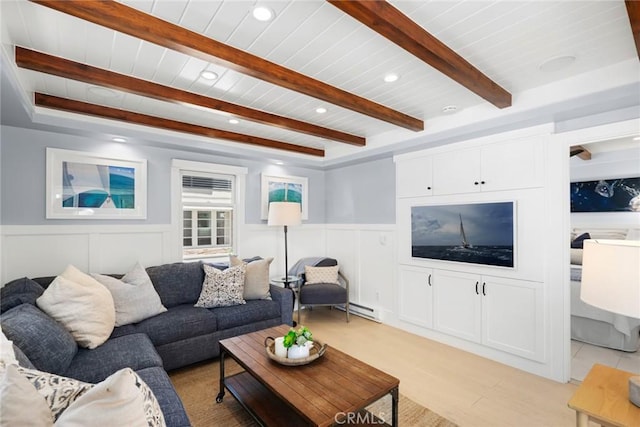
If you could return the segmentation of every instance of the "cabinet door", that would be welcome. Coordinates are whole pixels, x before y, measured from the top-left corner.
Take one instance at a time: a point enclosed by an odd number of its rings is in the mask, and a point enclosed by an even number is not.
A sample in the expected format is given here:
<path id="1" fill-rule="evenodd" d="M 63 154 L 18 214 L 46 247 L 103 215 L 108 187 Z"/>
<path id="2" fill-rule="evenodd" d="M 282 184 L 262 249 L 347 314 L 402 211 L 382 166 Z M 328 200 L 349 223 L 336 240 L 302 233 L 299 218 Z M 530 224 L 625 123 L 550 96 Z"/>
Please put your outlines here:
<path id="1" fill-rule="evenodd" d="M 431 328 L 433 323 L 432 308 L 433 307 L 432 294 L 433 274 L 431 269 L 404 267 L 400 267 L 399 283 L 399 317 L 403 320 L 421 326 Z"/>
<path id="2" fill-rule="evenodd" d="M 475 342 L 481 342 L 481 296 L 479 292 L 480 279 L 478 275 L 465 273 L 434 270 L 434 328 L 442 332 Z"/>
<path id="3" fill-rule="evenodd" d="M 484 276 L 481 289 L 483 328 L 482 343 L 500 350 L 538 361 L 544 361 L 544 324 L 543 288 L 541 283 L 501 278 L 493 278 Z"/>
<path id="4" fill-rule="evenodd" d="M 538 187 L 543 185 L 544 178 L 543 163 L 543 145 L 533 140 L 521 140 L 507 143 L 493 144 L 482 148 L 481 157 L 482 191 L 492 191 Z"/>
<path id="5" fill-rule="evenodd" d="M 480 153 L 480 149 L 474 149 L 470 150 L 462 150 L 438 154 L 433 157 L 433 195 L 439 195 L 479 192 L 481 190 Z"/>
<path id="6" fill-rule="evenodd" d="M 419 157 L 400 161 L 396 165 L 396 189 L 397 197 L 410 197 L 427 196 L 432 195 L 432 157 Z"/>

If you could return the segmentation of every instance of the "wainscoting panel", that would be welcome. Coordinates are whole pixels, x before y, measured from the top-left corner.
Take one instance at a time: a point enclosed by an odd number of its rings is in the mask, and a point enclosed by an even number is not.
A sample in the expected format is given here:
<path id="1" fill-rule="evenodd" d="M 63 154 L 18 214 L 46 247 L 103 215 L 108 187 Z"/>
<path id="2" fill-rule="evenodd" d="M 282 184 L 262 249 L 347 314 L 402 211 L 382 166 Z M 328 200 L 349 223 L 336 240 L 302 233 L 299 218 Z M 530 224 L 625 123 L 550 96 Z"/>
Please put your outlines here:
<path id="1" fill-rule="evenodd" d="M 348 224 L 344 225 L 328 224 L 327 229 L 327 256 L 338 258 L 342 269 L 350 280 L 351 302 L 355 303 L 354 311 L 381 321 L 393 314 L 395 293 L 396 250 L 395 245 L 396 238 L 395 225 Z"/>
<path id="2" fill-rule="evenodd" d="M 22 277 L 35 277 L 56 275 L 62 272 L 70 263 L 83 271 L 88 271 L 90 262 L 89 250 L 90 244 L 89 234 L 52 234 L 36 235 L 25 234 L 9 235 L 5 234 L 3 241 L 4 245 L 3 251 L 2 285 L 11 280 Z M 10 228 L 6 225 L 3 230 L 6 234 Z"/>
<path id="3" fill-rule="evenodd" d="M 56 275 L 61 273 L 69 263 L 86 272 L 109 273 L 126 273 L 138 260 L 145 266 L 157 265 L 170 261 L 170 225 L 132 226 L 79 226 L 3 226 L 1 286 L 11 280 L 25 276 L 32 277 Z"/>

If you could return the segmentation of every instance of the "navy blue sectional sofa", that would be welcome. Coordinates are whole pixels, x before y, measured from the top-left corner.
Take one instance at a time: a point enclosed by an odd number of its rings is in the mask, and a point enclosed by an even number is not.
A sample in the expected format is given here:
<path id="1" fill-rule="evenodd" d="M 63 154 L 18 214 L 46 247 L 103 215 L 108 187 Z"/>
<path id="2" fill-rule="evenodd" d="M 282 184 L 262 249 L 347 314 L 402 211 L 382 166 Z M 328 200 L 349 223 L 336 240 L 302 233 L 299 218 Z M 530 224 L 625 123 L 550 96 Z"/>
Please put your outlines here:
<path id="1" fill-rule="evenodd" d="M 0 289 L 0 321 L 4 333 L 20 351 L 20 361 L 24 366 L 93 383 L 99 382 L 118 370 L 128 366 L 137 372 L 153 391 L 157 398 L 168 426 L 190 426 L 189 419 L 166 371 L 168 371 L 219 356 L 219 340 L 281 324 L 292 324 L 292 291 L 271 285 L 270 290 L 272 300 L 250 300 L 242 305 L 209 309 L 193 307 L 199 297 L 204 279 L 202 264 L 195 262 L 166 264 L 147 268 L 147 272 L 167 311 L 137 323 L 116 327 L 111 336 L 105 343 L 94 349 L 79 348 L 71 336 L 61 325 L 38 308 L 34 302 L 55 277 L 23 278 L 12 281 Z"/>

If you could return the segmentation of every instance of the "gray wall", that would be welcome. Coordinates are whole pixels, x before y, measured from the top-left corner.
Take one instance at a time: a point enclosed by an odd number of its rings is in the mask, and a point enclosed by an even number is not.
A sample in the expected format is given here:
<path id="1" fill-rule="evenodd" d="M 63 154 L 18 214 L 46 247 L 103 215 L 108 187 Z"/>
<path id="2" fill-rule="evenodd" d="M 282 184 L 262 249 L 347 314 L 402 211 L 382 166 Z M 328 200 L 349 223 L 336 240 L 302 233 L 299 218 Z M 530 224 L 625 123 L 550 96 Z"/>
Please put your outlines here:
<path id="1" fill-rule="evenodd" d="M 99 141 L 81 136 L 4 126 L 0 128 L 1 145 L 0 168 L 0 225 L 107 224 L 170 224 L 170 181 L 171 159 L 179 159 L 248 167 L 245 217 L 247 223 L 261 223 L 260 214 L 261 173 L 307 177 L 309 181 L 309 219 L 304 223 L 325 223 L 325 173 L 319 170 L 297 167 L 266 165 L 262 162 L 176 150 L 114 142 L 106 140 Z M 147 159 L 148 180 L 147 220 L 46 220 L 45 215 L 45 180 L 47 147 L 89 152 L 135 159 Z"/>
<path id="2" fill-rule="evenodd" d="M 395 223 L 395 165 L 391 156 L 383 159 L 333 169 L 326 171 L 325 181 L 326 189 L 326 223 L 355 224 L 390 224 Z"/>

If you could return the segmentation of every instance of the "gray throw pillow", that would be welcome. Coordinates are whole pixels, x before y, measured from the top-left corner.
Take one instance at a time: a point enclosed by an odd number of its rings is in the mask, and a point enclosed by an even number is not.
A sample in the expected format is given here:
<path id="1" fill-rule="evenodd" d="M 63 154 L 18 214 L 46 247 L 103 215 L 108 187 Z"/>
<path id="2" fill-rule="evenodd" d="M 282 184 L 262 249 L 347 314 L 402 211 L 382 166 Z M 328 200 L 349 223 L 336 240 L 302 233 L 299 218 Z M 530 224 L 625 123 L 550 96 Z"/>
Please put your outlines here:
<path id="1" fill-rule="evenodd" d="M 0 321 L 4 335 L 18 347 L 37 369 L 54 373 L 61 374 L 68 368 L 78 349 L 77 345 L 73 337 L 62 325 L 33 305 L 29 304 L 23 304 L 2 314 Z"/>
<path id="2" fill-rule="evenodd" d="M 167 311 L 167 310 L 162 304 L 161 300 L 144 268 L 138 262 L 135 267 L 123 277 L 119 280 L 110 276 L 98 274 L 92 274 L 92 276 L 108 289 L 113 297 L 116 315 L 115 322 L 115 326 L 121 326 L 142 321 L 143 320 Z"/>

